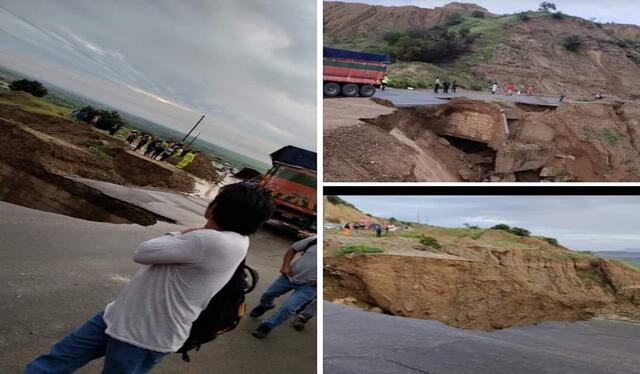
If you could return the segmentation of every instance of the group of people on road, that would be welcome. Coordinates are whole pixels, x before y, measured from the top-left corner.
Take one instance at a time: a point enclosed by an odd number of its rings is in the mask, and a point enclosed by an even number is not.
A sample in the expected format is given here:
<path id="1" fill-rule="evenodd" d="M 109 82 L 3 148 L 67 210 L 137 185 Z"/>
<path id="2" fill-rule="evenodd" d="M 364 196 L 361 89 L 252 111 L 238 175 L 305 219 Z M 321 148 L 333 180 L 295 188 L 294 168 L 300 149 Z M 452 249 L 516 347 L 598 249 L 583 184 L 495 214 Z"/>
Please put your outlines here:
<path id="1" fill-rule="evenodd" d="M 182 169 L 191 163 L 197 156 L 201 152 L 190 150 L 185 148 L 183 143 L 174 141 L 173 139 L 167 140 L 134 130 L 125 138 L 125 142 L 132 146 L 137 139 L 138 141 L 134 148 L 134 151 L 141 151 L 143 155 L 150 157 L 157 160 L 164 161 L 171 156 L 175 155 L 183 158 L 175 167 Z"/>
<path id="2" fill-rule="evenodd" d="M 532 85 L 526 85 L 522 87 L 518 87 L 515 83 L 510 83 L 505 87 L 505 91 L 508 96 L 518 95 L 519 96 L 523 94 L 530 96 L 534 95 L 535 89 Z M 498 83 L 494 82 L 491 86 L 490 90 L 493 95 L 497 94 L 499 87 Z"/>
<path id="3" fill-rule="evenodd" d="M 458 86 L 457 82 L 455 79 L 452 83 L 447 80 L 441 81 L 439 77 L 436 77 L 436 79 L 434 83 L 434 94 L 438 94 L 441 87 L 442 85 L 443 93 L 446 93 L 445 94 L 449 93 L 450 88 L 452 93 L 456 93 Z"/>
<path id="4" fill-rule="evenodd" d="M 375 232 L 377 237 L 382 237 L 383 229 L 385 233 L 385 236 L 389 236 L 390 226 L 388 225 L 383 226 L 379 224 L 365 225 L 361 223 L 346 223 L 343 228 L 343 234 L 346 236 L 359 236 L 359 230 L 370 230 Z"/>
<path id="5" fill-rule="evenodd" d="M 25 369 L 24 374 L 49 373 L 71 373 L 100 357 L 104 357 L 102 373 L 117 374 L 146 374 L 170 353 L 179 351 L 190 335 L 192 325 L 214 296 L 224 289 L 244 263 L 249 249 L 250 237 L 273 215 L 275 208 L 271 193 L 258 186 L 249 186 L 243 183 L 225 185 L 205 210 L 205 225 L 167 234 L 144 242 L 133 252 L 133 261 L 142 266 L 114 300 L 80 327 L 55 343 L 49 352 L 34 359 Z M 279 276 L 262 294 L 259 304 L 250 313 L 251 317 L 258 318 L 275 307 L 275 298 L 291 293 L 276 312 L 262 321 L 251 335 L 263 339 L 276 327 L 293 317 L 293 329 L 303 330 L 306 323 L 316 314 L 317 278 L 316 237 L 312 236 L 294 243 L 285 253 Z M 228 340 L 213 344 L 229 344 Z"/>

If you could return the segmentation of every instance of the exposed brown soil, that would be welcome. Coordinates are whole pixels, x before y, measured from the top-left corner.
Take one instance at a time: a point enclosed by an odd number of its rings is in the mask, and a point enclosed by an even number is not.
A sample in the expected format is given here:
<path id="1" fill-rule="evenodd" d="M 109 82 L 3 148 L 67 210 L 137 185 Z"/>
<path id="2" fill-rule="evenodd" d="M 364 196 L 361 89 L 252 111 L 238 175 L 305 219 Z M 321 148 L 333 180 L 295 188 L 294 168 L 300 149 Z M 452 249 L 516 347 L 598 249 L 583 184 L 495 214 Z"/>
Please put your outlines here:
<path id="1" fill-rule="evenodd" d="M 529 105 L 505 104 L 501 107 L 493 103 L 478 100 L 454 99 L 445 104 L 410 108 L 398 108 L 391 113 L 372 119 L 360 119 L 374 128 L 363 124 L 325 131 L 325 181 L 490 181 L 494 182 L 537 181 L 640 181 L 640 105 L 631 102 L 591 103 L 567 102 L 556 108 L 545 108 Z M 325 112 L 331 112 L 334 106 L 333 101 L 325 104 Z M 388 169 L 397 170 L 391 174 Z"/>
<path id="2" fill-rule="evenodd" d="M 196 183 L 190 174 L 169 164 L 151 159 L 132 151 L 119 139 L 99 133 L 89 126 L 59 118 L 36 114 L 13 107 L 0 105 L 0 141 L 3 145 L 0 149 L 0 199 L 9 202 L 29 207 L 90 220 L 117 223 L 137 223 L 145 225 L 153 224 L 158 220 L 170 220 L 122 201 L 109 197 L 101 192 L 69 178 L 80 177 L 127 185 L 149 187 L 182 192 L 192 192 Z M 199 162 L 192 166 L 196 171 L 204 170 L 206 176 L 212 179 L 214 174 Z"/>
<path id="3" fill-rule="evenodd" d="M 640 318 L 640 273 L 614 262 L 597 258 L 570 257 L 567 249 L 552 246 L 532 237 L 527 244 L 532 248 L 523 249 L 495 246 L 466 238 L 454 238 L 440 254 L 416 249 L 416 239 L 402 238 L 355 238 L 327 234 L 325 238 L 324 277 L 324 296 L 326 300 L 348 303 L 368 309 L 379 308 L 390 314 L 415 318 L 434 319 L 456 327 L 485 330 L 490 330 L 536 323 L 544 321 L 573 321 L 599 316 L 636 319 Z M 338 257 L 328 255 L 344 244 L 363 244 L 385 248 L 385 254 L 354 254 Z"/>
<path id="4" fill-rule="evenodd" d="M 445 6 L 431 9 L 414 6 L 374 6 L 361 3 L 338 2 L 324 1 L 323 6 L 323 24 L 326 36 L 331 37 L 347 36 L 362 33 L 380 38 L 388 31 L 403 31 L 408 29 L 425 28 L 432 27 L 442 22 L 455 13 L 479 11 L 490 14 L 486 9 L 476 5 L 453 2 Z"/>

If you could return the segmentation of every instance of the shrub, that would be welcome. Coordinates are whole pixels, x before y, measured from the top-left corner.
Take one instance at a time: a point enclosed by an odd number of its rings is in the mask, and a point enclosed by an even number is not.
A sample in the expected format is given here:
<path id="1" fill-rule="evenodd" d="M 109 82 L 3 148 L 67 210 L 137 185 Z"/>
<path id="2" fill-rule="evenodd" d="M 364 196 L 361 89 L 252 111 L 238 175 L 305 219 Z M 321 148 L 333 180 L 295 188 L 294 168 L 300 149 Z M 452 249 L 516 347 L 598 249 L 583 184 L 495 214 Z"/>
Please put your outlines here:
<path id="1" fill-rule="evenodd" d="M 384 249 L 362 245 L 354 245 L 350 246 L 344 246 L 337 250 L 334 254 L 336 256 L 341 256 L 352 253 L 383 253 Z"/>
<path id="2" fill-rule="evenodd" d="M 453 61 L 462 55 L 470 51 L 470 46 L 473 42 L 475 38 L 468 28 L 464 28 L 458 33 L 449 31 L 447 27 L 441 26 L 437 26 L 427 29 L 422 28 L 410 29 L 403 33 L 386 34 L 386 40 L 391 44 L 383 50 L 387 54 L 395 61 L 415 61 L 433 63 L 443 63 Z M 412 85 L 404 82 L 413 87 L 417 87 L 416 85 Z"/>
<path id="3" fill-rule="evenodd" d="M 518 18 L 518 19 L 523 22 L 526 22 L 530 20 L 531 18 L 527 12 L 522 12 L 517 14 Z"/>
<path id="4" fill-rule="evenodd" d="M 485 12 L 478 10 L 477 10 L 471 13 L 471 15 L 472 17 L 477 18 L 485 18 L 486 15 Z"/>
<path id="5" fill-rule="evenodd" d="M 441 249 L 442 247 L 435 238 L 428 236 L 425 235 L 421 235 L 419 239 L 420 244 L 430 247 L 434 249 Z"/>
<path id="6" fill-rule="evenodd" d="M 476 225 L 472 225 L 467 223 L 464 223 L 464 226 L 470 229 L 480 229 L 480 227 Z"/>
<path id="7" fill-rule="evenodd" d="M 48 92 L 45 86 L 40 83 L 41 82 L 36 81 L 32 81 L 25 79 L 20 80 L 12 81 L 9 87 L 12 91 L 23 91 L 31 94 L 37 97 L 41 97 L 45 96 Z"/>
<path id="8" fill-rule="evenodd" d="M 566 49 L 573 52 L 577 52 L 582 46 L 583 44 L 583 40 L 577 35 L 571 35 L 564 38 L 562 43 L 565 48 Z"/>
<path id="9" fill-rule="evenodd" d="M 603 136 L 606 142 L 609 146 L 614 146 L 618 144 L 624 137 L 624 135 L 617 130 L 615 129 L 607 129 L 603 131 Z"/>
<path id="10" fill-rule="evenodd" d="M 551 17 L 555 19 L 560 20 L 564 19 L 565 17 L 564 13 L 563 13 L 559 11 L 551 14 Z"/>
<path id="11" fill-rule="evenodd" d="M 513 227 L 506 231 L 508 231 L 508 232 L 518 236 L 526 237 L 530 235 L 530 231 L 522 228 L 517 227 Z"/>
<path id="12" fill-rule="evenodd" d="M 544 240 L 548 243 L 555 246 L 560 246 L 558 241 L 556 240 L 558 239 L 547 237 L 543 237 L 543 241 Z"/>
<path id="13" fill-rule="evenodd" d="M 510 226 L 505 224 L 499 224 L 492 227 L 490 228 L 496 230 L 501 230 L 508 231 L 510 228 Z"/>
<path id="14" fill-rule="evenodd" d="M 110 130 L 112 127 L 117 126 L 121 127 L 125 125 L 124 120 L 122 119 L 117 111 L 100 110 L 95 108 L 91 106 L 86 106 L 78 110 L 82 112 L 88 113 L 84 120 L 85 122 L 89 123 L 95 116 L 99 116 L 100 118 L 96 124 L 97 128 L 105 130 Z"/>
<path id="15" fill-rule="evenodd" d="M 447 17 L 446 22 L 445 20 L 445 25 L 451 27 L 451 26 L 455 26 L 461 24 L 464 20 L 462 14 L 458 13 L 453 13 Z"/>

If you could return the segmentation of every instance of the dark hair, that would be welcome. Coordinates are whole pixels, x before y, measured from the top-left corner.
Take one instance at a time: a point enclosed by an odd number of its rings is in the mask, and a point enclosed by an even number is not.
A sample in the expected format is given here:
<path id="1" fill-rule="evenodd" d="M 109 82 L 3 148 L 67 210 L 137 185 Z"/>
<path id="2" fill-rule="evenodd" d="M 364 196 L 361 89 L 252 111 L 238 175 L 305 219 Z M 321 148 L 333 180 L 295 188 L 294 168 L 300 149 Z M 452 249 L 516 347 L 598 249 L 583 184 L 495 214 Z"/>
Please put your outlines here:
<path id="1" fill-rule="evenodd" d="M 227 231 L 232 231 L 244 235 L 254 234 L 266 221 L 270 219 L 275 210 L 275 206 L 271 194 L 260 186 L 249 187 L 241 183 L 237 183 L 224 186 L 220 190 L 218 194 L 209 206 L 212 210 L 212 218 L 220 229 Z"/>

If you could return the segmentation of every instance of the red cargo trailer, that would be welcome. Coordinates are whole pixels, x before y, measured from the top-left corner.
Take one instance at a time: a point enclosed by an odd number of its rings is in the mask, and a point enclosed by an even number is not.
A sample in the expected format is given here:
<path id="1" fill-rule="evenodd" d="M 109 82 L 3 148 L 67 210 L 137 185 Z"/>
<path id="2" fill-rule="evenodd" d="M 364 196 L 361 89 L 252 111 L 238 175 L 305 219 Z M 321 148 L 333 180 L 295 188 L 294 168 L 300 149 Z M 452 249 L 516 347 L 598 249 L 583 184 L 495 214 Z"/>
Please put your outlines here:
<path id="1" fill-rule="evenodd" d="M 387 65 L 391 62 L 388 55 L 360 52 L 324 47 L 323 56 L 323 90 L 324 96 L 332 97 L 341 94 L 345 96 L 359 96 L 369 97 L 374 95 L 377 87 L 379 88 L 382 80 L 386 75 Z"/>

